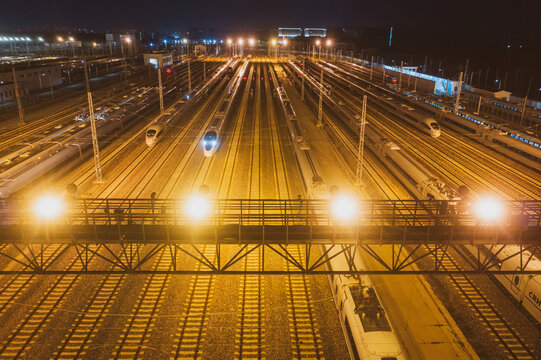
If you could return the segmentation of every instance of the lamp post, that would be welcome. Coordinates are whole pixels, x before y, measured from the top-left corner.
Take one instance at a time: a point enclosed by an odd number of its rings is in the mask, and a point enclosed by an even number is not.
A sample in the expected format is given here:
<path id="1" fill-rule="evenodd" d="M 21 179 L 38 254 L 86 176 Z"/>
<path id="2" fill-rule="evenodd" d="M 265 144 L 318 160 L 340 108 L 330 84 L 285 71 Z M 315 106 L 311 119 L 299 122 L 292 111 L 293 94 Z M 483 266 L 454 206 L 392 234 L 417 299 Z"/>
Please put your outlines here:
<path id="1" fill-rule="evenodd" d="M 319 47 L 319 52 L 318 59 L 320 59 L 321 55 L 321 42 L 318 38 L 318 40 L 315 41 L 317 42 L 315 42 L 318 47 Z"/>
<path id="2" fill-rule="evenodd" d="M 332 44 L 332 42 L 329 38 L 326 42 L 326 48 L 325 57 L 326 61 L 328 59 L 328 55 L 329 49 Z"/>
<path id="3" fill-rule="evenodd" d="M 239 47 L 239 55 L 242 56 L 243 56 L 243 47 L 244 41 L 241 37 L 238 41 Z"/>
<path id="4" fill-rule="evenodd" d="M 463 75 L 462 71 L 459 76 L 458 86 L 457 93 L 456 101 L 454 109 L 455 114 L 458 114 L 460 99 L 461 90 L 462 86 Z"/>
<path id="5" fill-rule="evenodd" d="M 59 43 L 59 47 L 63 41 L 63 37 L 62 36 L 58 36 L 57 39 Z M 63 50 L 61 47 L 60 52 L 61 56 L 63 54 Z"/>
<path id="6" fill-rule="evenodd" d="M 318 108 L 318 119 L 317 126 L 322 126 L 322 106 L 323 90 L 324 86 L 323 79 L 323 68 L 321 71 L 320 88 L 320 92 Z"/>
<path id="7" fill-rule="evenodd" d="M 277 45 L 277 41 L 276 39 L 272 39 L 271 41 L 272 47 L 272 51 L 275 55 L 275 58 L 277 58 L 277 53 L 276 49 Z"/>
<path id="8" fill-rule="evenodd" d="M 18 110 L 19 120 L 19 124 L 22 125 L 24 124 L 24 113 L 21 102 L 20 96 L 18 83 L 16 75 L 15 67 L 12 67 L 13 78 L 14 82 L 14 87 L 16 98 Z"/>
<path id="9" fill-rule="evenodd" d="M 75 57 L 75 52 L 74 43 L 74 39 L 73 37 L 69 37 L 69 39 L 68 39 L 72 46 L 72 55 L 74 59 Z"/>
<path id="10" fill-rule="evenodd" d="M 520 120 L 520 125 L 522 125 L 525 115 L 527 103 L 527 101 L 529 94 L 533 78 L 531 77 L 530 77 L 526 95 L 524 99 L 523 107 Z"/>

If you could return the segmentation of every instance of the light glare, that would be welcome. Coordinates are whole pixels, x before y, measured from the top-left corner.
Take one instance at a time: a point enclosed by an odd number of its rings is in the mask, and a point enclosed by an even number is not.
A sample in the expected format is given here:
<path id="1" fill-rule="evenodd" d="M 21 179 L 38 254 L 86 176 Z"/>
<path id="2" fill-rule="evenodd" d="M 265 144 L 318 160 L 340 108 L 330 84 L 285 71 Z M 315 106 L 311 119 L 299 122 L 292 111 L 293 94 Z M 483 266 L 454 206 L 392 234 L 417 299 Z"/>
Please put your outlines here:
<path id="1" fill-rule="evenodd" d="M 355 198 L 351 196 L 339 195 L 331 200 L 330 208 L 332 216 L 336 219 L 340 221 L 351 221 L 357 214 L 357 202 Z"/>
<path id="2" fill-rule="evenodd" d="M 34 211 L 36 215 L 42 218 L 47 219 L 53 219 L 61 215 L 64 209 L 64 205 L 62 200 L 57 196 L 49 195 L 45 195 L 36 201 L 34 205 Z"/>
<path id="3" fill-rule="evenodd" d="M 192 196 L 186 200 L 185 207 L 184 211 L 187 216 L 194 220 L 200 220 L 208 216 L 210 212 L 211 207 L 210 206 L 210 201 L 202 195 L 197 194 Z"/>
<path id="4" fill-rule="evenodd" d="M 503 203 L 499 200 L 493 197 L 485 197 L 477 200 L 474 206 L 474 211 L 476 216 L 480 219 L 486 222 L 502 221 L 505 211 Z"/>

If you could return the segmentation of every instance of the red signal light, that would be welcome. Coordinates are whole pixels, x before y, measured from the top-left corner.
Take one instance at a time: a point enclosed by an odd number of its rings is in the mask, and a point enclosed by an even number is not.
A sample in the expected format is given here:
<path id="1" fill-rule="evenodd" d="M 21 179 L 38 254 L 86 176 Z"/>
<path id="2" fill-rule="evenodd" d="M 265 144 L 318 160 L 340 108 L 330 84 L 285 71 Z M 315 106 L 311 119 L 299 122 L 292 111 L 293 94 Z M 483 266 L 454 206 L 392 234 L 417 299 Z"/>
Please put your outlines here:
<path id="1" fill-rule="evenodd" d="M 169 68 L 167 68 L 166 71 L 166 73 L 171 73 L 171 69 Z"/>

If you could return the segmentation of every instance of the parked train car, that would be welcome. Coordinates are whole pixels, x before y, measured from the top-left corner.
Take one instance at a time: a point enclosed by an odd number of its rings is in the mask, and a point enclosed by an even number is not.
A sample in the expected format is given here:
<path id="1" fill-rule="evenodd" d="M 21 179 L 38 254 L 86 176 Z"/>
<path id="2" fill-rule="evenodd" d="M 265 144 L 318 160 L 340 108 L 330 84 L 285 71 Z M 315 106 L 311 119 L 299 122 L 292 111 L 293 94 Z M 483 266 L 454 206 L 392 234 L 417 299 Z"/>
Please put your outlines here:
<path id="1" fill-rule="evenodd" d="M 353 358 L 367 360 L 405 360 L 402 348 L 394 330 L 389 322 L 379 299 L 368 276 L 328 275 L 335 303 L 343 328 L 350 353 Z M 331 269 L 347 269 L 348 265 L 345 256 L 332 256 L 338 253 L 340 249 L 331 249 L 328 254 Z M 363 268 L 362 259 L 357 255 L 353 260 L 354 266 L 359 269 Z M 325 245 L 328 251 L 330 246 Z"/>
<path id="2" fill-rule="evenodd" d="M 541 323 L 541 275 L 519 274 L 504 274 L 494 276 L 512 296 L 521 303 L 524 309 L 539 323 Z M 526 264 L 526 270 L 541 270 L 541 261 L 527 251 L 522 252 L 522 260 L 518 254 L 520 250 L 519 246 L 511 245 L 497 245 L 490 247 L 480 247 L 482 260 L 488 259 L 497 268 L 504 271 L 512 271 L 520 269 L 521 263 Z M 468 250 L 475 255 L 477 255 L 477 248 L 471 246 L 467 246 Z"/>

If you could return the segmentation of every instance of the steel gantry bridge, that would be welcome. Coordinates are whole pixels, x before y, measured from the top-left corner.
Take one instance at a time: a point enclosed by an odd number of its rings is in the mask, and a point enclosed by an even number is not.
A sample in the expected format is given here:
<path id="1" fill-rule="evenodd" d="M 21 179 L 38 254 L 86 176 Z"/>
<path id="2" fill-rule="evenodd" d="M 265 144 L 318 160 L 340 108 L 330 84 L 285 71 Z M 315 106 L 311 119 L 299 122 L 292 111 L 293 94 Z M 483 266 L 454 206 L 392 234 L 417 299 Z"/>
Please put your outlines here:
<path id="1" fill-rule="evenodd" d="M 329 200 L 262 200 L 202 200 L 203 204 L 191 204 L 189 200 L 140 199 L 72 199 L 66 201 L 64 211 L 55 218 L 43 219 L 34 214 L 31 203 L 2 200 L 0 204 L 0 258 L 11 260 L 14 266 L 1 268 L 0 274 L 31 273 L 39 274 L 92 273 L 100 274 L 121 272 L 152 273 L 280 274 L 288 272 L 267 260 L 270 253 L 291 263 L 294 272 L 318 274 L 333 273 L 383 274 L 401 274 L 451 272 L 470 273 L 518 273 L 541 274 L 541 269 L 529 267 L 541 247 L 541 201 L 508 201 L 503 203 L 505 217 L 492 224 L 481 219 L 467 203 L 448 201 L 396 200 L 359 201 L 355 215 L 347 220 L 334 214 Z M 464 269 L 450 270 L 442 267 L 442 260 L 451 248 L 475 246 Z M 343 268 L 330 269 L 326 265 L 331 258 L 338 256 L 353 258 L 356 252 L 371 260 L 363 269 L 356 268 L 352 263 Z M 247 271 L 239 266 L 239 261 L 252 252 L 262 250 L 262 260 L 258 270 Z M 167 270 L 152 268 L 151 263 L 163 250 L 171 253 L 172 263 Z M 193 261 L 202 263 L 201 270 L 193 270 Z M 504 263 L 512 261 L 517 265 L 511 268 Z M 304 253 L 292 250 L 302 246 Z M 183 254 L 194 260 L 187 261 Z"/>

